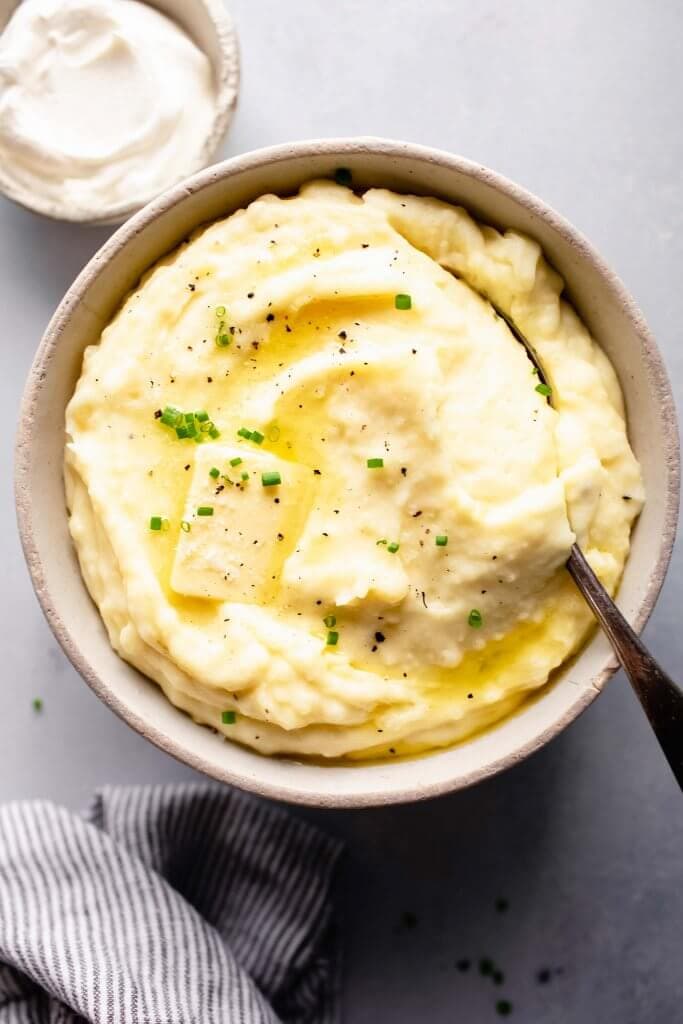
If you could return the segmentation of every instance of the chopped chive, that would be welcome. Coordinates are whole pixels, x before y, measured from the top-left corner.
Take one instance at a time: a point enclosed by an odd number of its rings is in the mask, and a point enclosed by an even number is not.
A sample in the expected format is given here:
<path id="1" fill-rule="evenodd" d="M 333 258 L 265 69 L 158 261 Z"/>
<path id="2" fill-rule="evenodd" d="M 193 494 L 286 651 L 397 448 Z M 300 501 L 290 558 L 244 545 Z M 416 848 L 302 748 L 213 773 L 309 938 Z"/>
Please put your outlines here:
<path id="1" fill-rule="evenodd" d="M 245 439 L 260 445 L 264 441 L 264 436 L 259 430 L 250 430 L 246 427 L 242 427 L 237 431 L 237 435 Z"/>
<path id="2" fill-rule="evenodd" d="M 152 531 L 161 531 L 162 527 L 162 516 L 151 516 L 149 523 L 149 529 Z"/>
<path id="3" fill-rule="evenodd" d="M 552 393 L 552 387 L 544 383 L 540 383 L 535 386 L 535 391 L 542 395 L 546 397 L 550 397 Z"/>
<path id="4" fill-rule="evenodd" d="M 345 167 L 338 167 L 334 173 L 334 177 L 337 184 L 350 187 L 352 183 L 352 173 L 350 169 Z"/>
<path id="5" fill-rule="evenodd" d="M 367 458 L 367 467 L 372 469 L 384 467 L 384 462 L 383 458 Z"/>
<path id="6" fill-rule="evenodd" d="M 235 724 L 236 720 L 236 712 L 231 710 L 227 710 L 222 712 L 221 716 L 221 720 L 223 724 Z"/>
<path id="7" fill-rule="evenodd" d="M 241 457 L 236 457 L 230 460 L 230 464 L 231 466 L 235 466 L 240 465 L 243 461 Z"/>
<path id="8" fill-rule="evenodd" d="M 212 467 L 209 472 L 209 474 L 212 478 L 217 479 L 220 474 L 220 470 L 216 467 Z"/>
<path id="9" fill-rule="evenodd" d="M 183 439 L 190 436 L 189 432 L 189 428 L 186 426 L 178 426 L 174 429 L 176 430 L 176 434 L 179 439 Z"/>
<path id="10" fill-rule="evenodd" d="M 331 614 L 324 617 L 323 622 L 326 627 L 331 628 L 336 625 L 336 616 Z"/>
<path id="11" fill-rule="evenodd" d="M 219 318 L 225 316 L 226 312 L 226 307 L 222 305 L 216 307 L 215 312 L 216 316 Z"/>
<path id="12" fill-rule="evenodd" d="M 339 633 L 333 630 L 329 630 L 327 634 L 326 641 L 326 646 L 336 646 L 338 642 L 339 637 Z"/>
<path id="13" fill-rule="evenodd" d="M 387 545 L 388 543 L 387 539 L 379 539 L 381 540 L 377 540 L 376 543 L 378 545 Z"/>
<path id="14" fill-rule="evenodd" d="M 501 999 L 496 1002 L 496 1009 L 499 1015 L 504 1016 L 508 1016 L 512 1011 L 512 1004 L 509 1000 Z"/>
<path id="15" fill-rule="evenodd" d="M 481 613 L 478 609 L 472 609 L 469 614 L 468 619 L 468 624 L 470 627 L 478 629 L 483 625 L 483 617 Z"/>
<path id="16" fill-rule="evenodd" d="M 532 375 L 538 376 L 539 372 L 538 367 L 534 366 L 531 371 Z"/>
<path id="17" fill-rule="evenodd" d="M 435 538 L 435 542 L 436 546 L 443 547 L 447 546 L 448 542 L 448 538 L 447 535 L 437 535 Z"/>
<path id="18" fill-rule="evenodd" d="M 172 406 L 166 406 L 160 418 L 160 422 L 168 426 L 175 426 L 180 412 Z"/>
<path id="19" fill-rule="evenodd" d="M 218 333 L 215 340 L 218 347 L 225 347 L 229 346 L 231 339 L 229 335 L 224 333 Z"/>
<path id="20" fill-rule="evenodd" d="M 40 698 L 34 698 L 32 702 L 32 706 L 34 711 L 39 712 L 43 709 L 43 700 Z"/>
<path id="21" fill-rule="evenodd" d="M 216 426 L 212 424 L 208 432 L 209 436 L 213 439 L 220 437 L 220 432 Z"/>
<path id="22" fill-rule="evenodd" d="M 193 412 L 187 412 L 182 415 L 186 424 L 193 424 L 195 417 Z"/>
<path id="23" fill-rule="evenodd" d="M 187 521 L 186 520 L 182 520 L 180 524 L 180 527 L 183 532 L 189 533 L 191 529 L 191 524 Z"/>
<path id="24" fill-rule="evenodd" d="M 201 411 L 195 412 L 194 417 L 197 421 L 201 423 L 209 421 L 209 416 L 208 412 L 204 410 L 199 410 Z"/>
<path id="25" fill-rule="evenodd" d="M 197 508 L 197 516 L 208 517 L 214 515 L 214 510 L 212 506 L 201 506 Z"/>
<path id="26" fill-rule="evenodd" d="M 281 475 L 279 471 L 266 471 L 261 474 L 262 485 L 265 487 L 276 486 L 281 485 Z"/>
<path id="27" fill-rule="evenodd" d="M 241 479 L 246 482 L 249 478 L 249 473 L 245 471 L 244 470 L 241 474 Z"/>
<path id="28" fill-rule="evenodd" d="M 399 310 L 410 310 L 412 306 L 412 297 L 408 294 L 397 294 L 395 297 L 395 308 Z"/>
<path id="29" fill-rule="evenodd" d="M 400 544 L 397 542 L 392 542 L 387 545 L 387 551 L 391 553 L 395 553 L 399 550 Z"/>
<path id="30" fill-rule="evenodd" d="M 192 438 L 196 437 L 198 433 L 195 423 L 191 421 L 191 423 L 186 424 L 185 428 L 184 428 L 186 432 L 186 436 Z"/>

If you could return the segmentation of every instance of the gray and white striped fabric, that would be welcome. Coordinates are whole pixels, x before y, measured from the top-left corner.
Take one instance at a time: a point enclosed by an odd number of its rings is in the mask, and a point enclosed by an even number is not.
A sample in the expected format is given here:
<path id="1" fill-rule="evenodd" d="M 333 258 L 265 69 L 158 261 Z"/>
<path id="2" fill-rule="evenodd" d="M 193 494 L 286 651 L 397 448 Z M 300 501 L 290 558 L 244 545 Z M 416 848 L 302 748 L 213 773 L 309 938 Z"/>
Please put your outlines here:
<path id="1" fill-rule="evenodd" d="M 13 803 L 0 809 L 0 1024 L 240 1024 L 334 1024 L 339 1018 L 339 959 L 332 912 L 331 887 L 340 845 L 296 818 L 230 789 L 201 785 L 106 789 L 97 794 L 86 820 L 48 802 Z"/>

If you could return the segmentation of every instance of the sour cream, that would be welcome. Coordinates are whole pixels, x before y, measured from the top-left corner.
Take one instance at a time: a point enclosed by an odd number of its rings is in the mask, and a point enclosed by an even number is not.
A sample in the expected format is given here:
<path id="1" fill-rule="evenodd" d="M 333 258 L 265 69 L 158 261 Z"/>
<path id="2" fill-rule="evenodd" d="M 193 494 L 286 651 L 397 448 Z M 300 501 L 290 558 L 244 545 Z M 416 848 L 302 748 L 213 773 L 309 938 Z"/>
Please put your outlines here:
<path id="1" fill-rule="evenodd" d="M 4 174 L 20 187 L 94 216 L 119 204 L 143 203 L 195 169 L 214 116 L 215 93 L 209 59 L 178 26 L 147 4 L 134 0 L 23 0 L 0 39 L 0 160 Z"/>

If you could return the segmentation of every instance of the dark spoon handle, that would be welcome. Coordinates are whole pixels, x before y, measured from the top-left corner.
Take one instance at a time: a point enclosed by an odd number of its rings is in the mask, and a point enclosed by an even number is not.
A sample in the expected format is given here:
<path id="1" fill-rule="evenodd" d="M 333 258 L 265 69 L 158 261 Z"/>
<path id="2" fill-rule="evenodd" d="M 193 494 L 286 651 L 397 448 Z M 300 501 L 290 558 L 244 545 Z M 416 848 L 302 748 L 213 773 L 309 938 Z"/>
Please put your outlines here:
<path id="1" fill-rule="evenodd" d="M 619 661 L 630 681 L 647 716 L 680 787 L 683 789 L 683 691 L 661 668 L 632 629 L 596 576 L 579 547 L 573 545 L 567 564 L 568 570 L 610 640 Z"/>

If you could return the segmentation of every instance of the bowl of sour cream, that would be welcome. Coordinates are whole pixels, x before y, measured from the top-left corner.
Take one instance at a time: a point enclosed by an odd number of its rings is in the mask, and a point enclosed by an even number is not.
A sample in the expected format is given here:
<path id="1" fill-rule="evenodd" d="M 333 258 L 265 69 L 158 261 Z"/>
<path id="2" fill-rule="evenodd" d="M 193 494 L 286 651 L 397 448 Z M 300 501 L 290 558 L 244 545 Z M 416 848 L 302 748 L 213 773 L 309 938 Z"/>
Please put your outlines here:
<path id="1" fill-rule="evenodd" d="M 232 23 L 220 0 L 159 0 L 152 5 L 138 0 L 13 0 L 0 5 L 0 189 L 8 198 L 36 212 L 57 219 L 90 224 L 119 223 L 171 186 L 211 162 L 232 119 L 237 100 L 239 77 L 238 45 Z"/>

